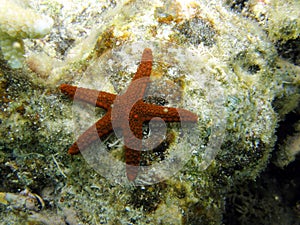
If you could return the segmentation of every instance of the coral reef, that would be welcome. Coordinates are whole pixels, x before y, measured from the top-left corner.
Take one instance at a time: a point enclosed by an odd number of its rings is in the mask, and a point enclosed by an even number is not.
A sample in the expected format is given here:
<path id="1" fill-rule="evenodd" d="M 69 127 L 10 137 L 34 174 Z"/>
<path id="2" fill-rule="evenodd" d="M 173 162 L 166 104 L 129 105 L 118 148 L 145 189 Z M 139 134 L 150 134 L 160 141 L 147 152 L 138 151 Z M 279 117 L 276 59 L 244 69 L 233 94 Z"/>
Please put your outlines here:
<path id="1" fill-rule="evenodd" d="M 55 21 L 47 40 L 32 39 L 47 34 L 52 22 L 42 24 L 43 32 L 30 23 L 29 29 L 15 37 L 3 28 L 3 15 L 0 16 L 0 36 L 21 49 L 26 49 L 27 57 L 23 69 L 15 70 L 11 67 L 20 67 L 19 60 L 11 61 L 5 54 L 5 47 L 1 47 L 3 56 L 0 60 L 1 128 L 0 151 L 1 194 L 6 193 L 22 201 L 28 196 L 20 195 L 20 191 L 25 189 L 37 196 L 44 202 L 44 206 L 37 209 L 22 204 L 15 208 L 0 194 L 0 214 L 4 222 L 15 224 L 25 221 L 30 224 L 52 224 L 52 220 L 59 224 L 215 224 L 230 223 L 231 219 L 223 213 L 241 215 L 240 222 L 253 215 L 251 208 L 261 197 L 252 190 L 258 190 L 264 193 L 275 184 L 268 180 L 266 186 L 259 189 L 255 185 L 262 186 L 262 181 L 255 183 L 264 169 L 270 164 L 270 160 L 280 166 L 289 166 L 293 159 L 297 160 L 299 129 L 298 119 L 293 120 L 290 127 L 295 128 L 290 134 L 281 136 L 278 131 L 289 121 L 291 112 L 299 116 L 299 68 L 297 51 L 292 61 L 286 52 L 290 43 L 298 46 L 299 26 L 299 7 L 295 1 L 221 1 L 217 0 L 173 1 L 74 1 L 27 0 L 32 10 L 22 4 L 16 5 L 16 1 L 2 1 L 16 11 L 21 10 L 39 15 L 46 14 Z M 126 183 L 116 177 L 112 180 L 97 172 L 84 156 L 71 156 L 67 154 L 67 149 L 85 127 L 90 125 L 95 116 L 103 115 L 103 111 L 94 111 L 93 107 L 75 105 L 61 94 L 57 87 L 63 82 L 119 94 L 128 84 L 137 68 L 141 52 L 146 47 L 152 48 L 154 56 L 152 94 L 145 100 L 164 105 L 176 102 L 199 115 L 198 131 L 185 137 L 178 131 L 177 125 L 167 126 L 166 141 L 143 157 L 142 165 L 158 164 L 164 162 L 180 149 L 173 162 L 180 161 L 180 157 L 188 159 L 177 173 L 160 182 L 149 185 L 140 178 L 141 183 Z M 264 207 L 259 207 L 260 216 L 256 222 L 261 224 L 275 220 L 263 220 L 275 201 L 278 210 L 284 203 L 279 195 L 269 194 L 260 200 Z M 111 154 L 122 161 L 120 140 L 111 136 L 107 144 Z M 103 159 L 97 162 L 117 174 L 125 171 Z M 293 224 L 298 218 L 291 218 L 284 224 Z M 297 195 L 293 199 L 293 207 L 297 209 Z M 25 20 L 10 28 L 19 29 Z M 229 213 L 226 205 L 233 205 L 233 210 Z M 101 150 L 100 146 L 90 146 L 97 149 Z M 249 183 L 250 188 L 243 192 Z M 282 17 L 283 12 L 290 12 Z"/>

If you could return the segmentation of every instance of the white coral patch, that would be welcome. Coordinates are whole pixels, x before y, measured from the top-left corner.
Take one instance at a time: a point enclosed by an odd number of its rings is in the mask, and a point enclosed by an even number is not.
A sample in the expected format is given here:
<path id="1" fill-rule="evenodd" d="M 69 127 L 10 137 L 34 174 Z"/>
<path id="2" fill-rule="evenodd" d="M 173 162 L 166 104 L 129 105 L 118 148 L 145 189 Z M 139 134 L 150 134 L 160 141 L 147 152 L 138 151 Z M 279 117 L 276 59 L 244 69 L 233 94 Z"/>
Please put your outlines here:
<path id="1" fill-rule="evenodd" d="M 39 19 L 33 24 L 34 32 L 35 33 L 39 35 L 43 36 L 49 33 L 53 25 L 53 21 L 52 18 L 45 16 L 41 16 L 43 17 Z"/>

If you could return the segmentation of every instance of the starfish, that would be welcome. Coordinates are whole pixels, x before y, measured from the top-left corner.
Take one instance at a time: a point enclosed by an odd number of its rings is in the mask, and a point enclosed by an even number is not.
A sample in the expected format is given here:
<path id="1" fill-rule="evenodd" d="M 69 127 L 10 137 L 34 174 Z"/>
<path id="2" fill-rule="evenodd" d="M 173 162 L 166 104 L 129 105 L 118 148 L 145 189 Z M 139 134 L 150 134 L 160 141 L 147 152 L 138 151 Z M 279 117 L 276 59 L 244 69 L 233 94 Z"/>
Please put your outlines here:
<path id="1" fill-rule="evenodd" d="M 106 114 L 92 126 L 85 131 L 69 149 L 68 153 L 73 155 L 78 153 L 88 147 L 91 143 L 108 135 L 113 131 L 118 132 L 123 136 L 125 149 L 126 174 L 129 181 L 134 181 L 138 173 L 141 155 L 143 133 L 142 132 L 142 124 L 158 117 L 167 122 L 197 122 L 198 118 L 196 114 L 184 109 L 167 107 L 147 103 L 143 101 L 144 94 L 150 82 L 150 78 L 152 67 L 153 58 L 151 49 L 147 48 L 143 51 L 141 61 L 135 74 L 125 93 L 118 95 L 101 91 L 78 87 L 62 83 L 59 89 L 73 100 L 76 92 L 76 99 L 89 103 L 106 110 Z"/>

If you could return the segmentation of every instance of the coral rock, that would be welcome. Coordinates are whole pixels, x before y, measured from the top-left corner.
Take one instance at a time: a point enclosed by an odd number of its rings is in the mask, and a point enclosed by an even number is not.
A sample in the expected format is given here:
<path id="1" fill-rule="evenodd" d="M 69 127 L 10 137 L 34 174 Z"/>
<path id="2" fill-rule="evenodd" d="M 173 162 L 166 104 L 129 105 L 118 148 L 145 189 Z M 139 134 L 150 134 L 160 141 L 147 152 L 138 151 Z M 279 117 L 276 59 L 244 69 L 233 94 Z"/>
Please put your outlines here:
<path id="1" fill-rule="evenodd" d="M 19 68 L 22 66 L 24 51 L 23 43 L 22 39 L 29 38 L 40 38 L 48 34 L 51 29 L 53 25 L 53 21 L 50 17 L 39 15 L 32 10 L 28 8 L 22 7 L 14 1 L 0 0 L 1 7 L 0 10 L 0 45 L 2 53 L 4 57 L 8 62 L 12 68 Z"/>

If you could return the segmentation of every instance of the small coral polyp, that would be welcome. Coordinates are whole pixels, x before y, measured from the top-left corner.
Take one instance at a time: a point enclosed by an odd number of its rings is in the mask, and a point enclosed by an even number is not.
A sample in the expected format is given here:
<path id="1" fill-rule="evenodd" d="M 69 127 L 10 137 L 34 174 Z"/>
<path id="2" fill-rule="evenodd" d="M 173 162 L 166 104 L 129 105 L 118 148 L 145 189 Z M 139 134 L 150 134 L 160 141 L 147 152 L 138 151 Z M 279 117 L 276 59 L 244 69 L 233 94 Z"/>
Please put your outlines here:
<path id="1" fill-rule="evenodd" d="M 16 1 L 0 0 L 0 48 L 5 60 L 7 60 L 9 65 L 13 68 L 18 68 L 22 67 L 25 52 L 24 49 L 23 39 L 30 38 L 39 38 L 43 37 L 48 34 L 51 29 L 53 25 L 53 20 L 49 17 L 37 14 L 32 10 L 28 8 L 24 8 L 19 5 Z"/>

